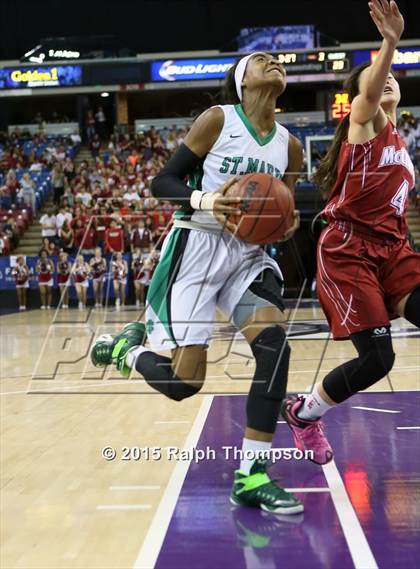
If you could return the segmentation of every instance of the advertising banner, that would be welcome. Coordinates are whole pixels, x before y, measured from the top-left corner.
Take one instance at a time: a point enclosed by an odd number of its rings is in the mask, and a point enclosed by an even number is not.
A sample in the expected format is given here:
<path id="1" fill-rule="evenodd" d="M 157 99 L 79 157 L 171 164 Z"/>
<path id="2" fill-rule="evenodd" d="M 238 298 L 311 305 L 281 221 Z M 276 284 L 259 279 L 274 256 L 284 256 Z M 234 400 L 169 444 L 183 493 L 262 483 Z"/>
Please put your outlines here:
<path id="1" fill-rule="evenodd" d="M 79 65 L 65 65 L 63 66 L 16 67 L 5 67 L 0 69 L 0 89 L 9 89 L 51 87 L 76 86 L 82 84 L 82 67 Z"/>

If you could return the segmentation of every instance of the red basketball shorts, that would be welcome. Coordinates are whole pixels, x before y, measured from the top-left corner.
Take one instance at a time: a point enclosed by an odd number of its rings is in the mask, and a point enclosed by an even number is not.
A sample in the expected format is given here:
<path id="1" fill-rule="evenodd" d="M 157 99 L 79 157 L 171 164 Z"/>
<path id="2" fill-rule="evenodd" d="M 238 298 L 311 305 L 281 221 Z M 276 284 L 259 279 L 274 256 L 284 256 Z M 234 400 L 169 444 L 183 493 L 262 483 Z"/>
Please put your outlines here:
<path id="1" fill-rule="evenodd" d="M 390 319 L 399 317 L 395 310 L 398 302 L 420 284 L 420 254 L 413 251 L 407 241 L 387 241 L 340 230 L 336 227 L 330 225 L 321 234 L 318 245 L 317 293 L 320 303 L 329 323 L 334 340 L 347 339 L 349 335 L 364 330 L 389 325 Z"/>

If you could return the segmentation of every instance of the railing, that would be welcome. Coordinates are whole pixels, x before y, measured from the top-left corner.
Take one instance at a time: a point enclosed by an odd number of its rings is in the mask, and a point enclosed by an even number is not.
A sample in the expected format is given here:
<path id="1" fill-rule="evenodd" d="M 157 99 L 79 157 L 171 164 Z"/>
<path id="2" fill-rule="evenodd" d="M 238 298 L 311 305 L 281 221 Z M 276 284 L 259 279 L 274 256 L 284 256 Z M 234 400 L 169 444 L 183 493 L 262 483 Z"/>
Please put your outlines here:
<path id="1" fill-rule="evenodd" d="M 67 136 L 80 133 L 79 124 L 76 122 L 71 122 L 67 123 L 53 123 L 31 124 L 8 125 L 8 133 L 11 134 L 17 130 L 21 132 L 28 132 L 31 134 L 36 134 L 43 133 L 44 135 L 59 136 Z"/>

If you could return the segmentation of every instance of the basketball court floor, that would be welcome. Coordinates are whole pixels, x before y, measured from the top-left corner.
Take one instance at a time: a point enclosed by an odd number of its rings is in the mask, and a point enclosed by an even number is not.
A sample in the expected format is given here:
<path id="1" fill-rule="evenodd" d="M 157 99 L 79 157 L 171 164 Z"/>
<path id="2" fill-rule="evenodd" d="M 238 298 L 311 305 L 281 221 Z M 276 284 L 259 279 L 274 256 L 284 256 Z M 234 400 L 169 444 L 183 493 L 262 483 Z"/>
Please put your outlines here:
<path id="1" fill-rule="evenodd" d="M 368 391 L 356 396 L 325 416 L 326 429 L 335 452 L 335 461 L 321 468 L 307 460 L 278 460 L 271 473 L 303 500 L 306 512 L 293 516 L 276 516 L 252 509 L 234 508 L 228 501 L 235 466 L 234 449 L 242 444 L 246 395 L 254 368 L 249 347 L 227 324 L 218 320 L 209 352 L 208 380 L 200 395 L 177 404 L 152 391 L 138 374 L 126 380 L 110 369 L 103 372 L 91 366 L 87 354 L 95 337 L 104 332 L 112 333 L 140 315 L 135 311 L 102 310 L 81 312 L 75 310 L 8 314 L 1 317 L 1 443 L 2 567 L 27 569 L 62 568 L 244 568 L 367 569 L 371 568 L 414 569 L 420 565 L 420 333 L 403 319 L 392 322 L 396 363 L 390 375 Z M 331 342 L 322 312 L 315 301 L 289 302 L 289 335 L 292 352 L 289 385 L 290 392 L 308 392 L 316 379 L 355 354 L 350 342 Z M 291 433 L 280 417 L 274 447 L 292 448 Z"/>

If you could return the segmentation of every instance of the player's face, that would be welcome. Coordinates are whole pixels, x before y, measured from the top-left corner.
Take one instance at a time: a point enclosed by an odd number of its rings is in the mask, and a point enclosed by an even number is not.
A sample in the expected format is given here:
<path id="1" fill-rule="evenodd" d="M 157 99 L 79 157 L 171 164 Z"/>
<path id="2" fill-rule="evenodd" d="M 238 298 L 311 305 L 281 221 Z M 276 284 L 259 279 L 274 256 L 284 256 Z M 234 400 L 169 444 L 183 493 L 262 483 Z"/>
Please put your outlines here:
<path id="1" fill-rule="evenodd" d="M 266 53 L 258 53 L 249 60 L 244 78 L 243 84 L 248 88 L 257 88 L 266 85 L 271 85 L 276 88 L 279 97 L 283 93 L 286 87 L 286 73 L 284 68 L 274 56 Z"/>
<path id="2" fill-rule="evenodd" d="M 389 74 L 387 80 L 381 100 L 380 104 L 385 110 L 388 108 L 395 108 L 398 104 L 401 98 L 400 88 L 398 83 L 392 74 Z"/>

